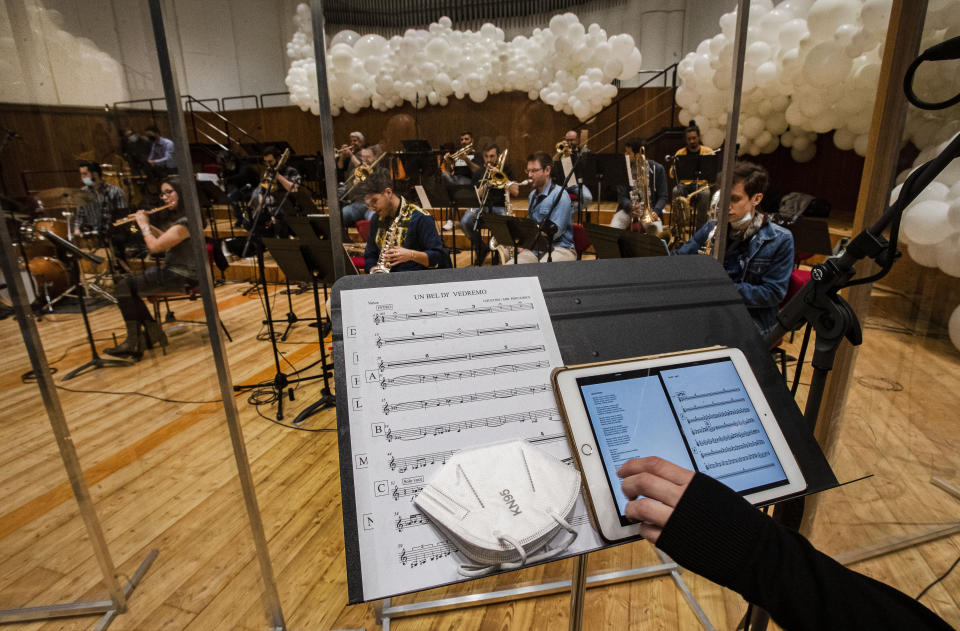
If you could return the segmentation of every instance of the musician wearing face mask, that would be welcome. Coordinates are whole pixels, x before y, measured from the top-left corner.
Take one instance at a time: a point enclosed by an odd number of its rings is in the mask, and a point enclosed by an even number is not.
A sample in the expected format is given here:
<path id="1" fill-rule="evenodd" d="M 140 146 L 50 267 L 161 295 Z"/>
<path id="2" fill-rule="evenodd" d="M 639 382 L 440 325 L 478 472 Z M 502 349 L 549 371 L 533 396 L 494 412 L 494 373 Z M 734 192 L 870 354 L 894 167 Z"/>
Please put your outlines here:
<path id="1" fill-rule="evenodd" d="M 151 143 L 151 147 L 147 162 L 153 167 L 165 171 L 175 170 L 176 166 L 174 152 L 174 144 L 171 140 L 161 136 L 156 125 L 149 125 L 145 131 L 145 135 Z"/>
<path id="2" fill-rule="evenodd" d="M 764 168 L 750 162 L 739 162 L 735 165 L 727 220 L 729 221 L 723 266 L 735 284 L 758 328 L 763 334 L 774 326 L 779 305 L 786 295 L 794 261 L 794 245 L 792 233 L 771 221 L 769 217 L 760 211 L 759 205 L 768 184 L 769 176 Z M 680 255 L 712 253 L 717 231 L 717 222 L 712 220 L 707 222 L 694 234 L 693 238 L 675 252 Z"/>
<path id="3" fill-rule="evenodd" d="M 139 210 L 127 217 L 128 223 L 122 227 L 128 228 L 130 223 L 134 223 L 143 235 L 146 246 L 151 254 L 165 253 L 162 263 L 154 267 L 148 267 L 143 273 L 130 276 L 117 283 L 115 295 L 126 326 L 126 338 L 119 345 L 103 350 L 108 355 L 130 357 L 138 360 L 147 345 L 166 345 L 166 339 L 160 323 L 156 322 L 142 298 L 149 295 L 168 292 L 172 290 L 181 291 L 198 283 L 201 269 L 190 248 L 190 234 L 181 203 L 180 186 L 176 177 L 162 181 L 160 193 L 163 210 L 154 209 L 150 212 Z"/>
<path id="4" fill-rule="evenodd" d="M 79 208 L 74 226 L 74 236 L 80 236 L 82 232 L 95 231 L 105 235 L 113 219 L 126 215 L 125 211 L 127 207 L 126 196 L 121 188 L 107 183 L 102 179 L 102 170 L 99 164 L 95 162 L 83 162 L 79 168 L 79 174 L 83 185 L 82 189 L 91 196 L 91 203 Z"/>

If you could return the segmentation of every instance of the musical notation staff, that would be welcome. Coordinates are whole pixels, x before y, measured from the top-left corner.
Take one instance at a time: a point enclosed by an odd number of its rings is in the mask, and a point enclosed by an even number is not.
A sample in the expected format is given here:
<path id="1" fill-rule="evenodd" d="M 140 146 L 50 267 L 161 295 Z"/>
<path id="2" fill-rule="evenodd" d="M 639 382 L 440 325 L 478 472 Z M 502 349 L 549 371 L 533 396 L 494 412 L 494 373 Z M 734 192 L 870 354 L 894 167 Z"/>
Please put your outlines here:
<path id="1" fill-rule="evenodd" d="M 386 428 L 382 435 L 389 441 L 396 440 L 417 440 L 429 436 L 436 436 L 471 429 L 478 429 L 498 427 L 509 423 L 549 421 L 558 421 L 562 420 L 556 408 L 547 408 L 517 413 L 472 419 L 441 424 L 399 429 Z"/>
<path id="2" fill-rule="evenodd" d="M 417 469 L 437 464 L 445 464 L 448 459 L 459 450 L 449 450 L 426 454 L 401 457 L 390 456 L 388 463 L 390 469 L 402 473 L 410 469 L 416 470 Z"/>
<path id="3" fill-rule="evenodd" d="M 540 436 L 529 438 L 527 438 L 527 441 L 533 444 L 549 443 L 553 442 L 566 440 L 567 437 L 565 433 L 558 433 L 560 434 L 545 435 L 541 434 Z"/>
<path id="4" fill-rule="evenodd" d="M 416 385 L 451 380 L 459 380 L 485 376 L 498 375 L 508 373 L 521 372 L 549 367 L 550 363 L 545 360 L 515 364 L 506 364 L 489 367 L 431 374 L 410 374 L 389 378 L 381 378 L 380 384 L 383 389 L 407 385 Z"/>
<path id="5" fill-rule="evenodd" d="M 539 330 L 539 324 L 508 325 L 497 327 L 470 329 L 459 329 L 435 333 L 421 334 L 412 333 L 406 336 L 391 337 L 385 338 L 375 333 L 376 344 L 378 348 L 387 345 L 428 342 L 433 341 L 504 334 L 509 333 L 519 333 Z"/>
<path id="6" fill-rule="evenodd" d="M 697 410 L 728 405 L 736 403 L 742 403 L 745 401 L 745 397 L 737 397 L 708 403 L 691 407 L 683 407 L 682 410 L 684 413 Z"/>
<path id="7" fill-rule="evenodd" d="M 406 546 L 401 546 L 398 557 L 401 564 L 405 566 L 414 567 L 449 556 L 452 552 L 458 552 L 458 547 L 446 540 L 439 542 L 414 546 L 408 549 Z"/>
<path id="8" fill-rule="evenodd" d="M 494 313 L 533 310 L 534 304 L 527 302 L 519 302 L 486 306 L 455 309 L 445 309 L 434 311 L 423 311 L 404 313 L 378 313 L 373 316 L 374 323 L 378 325 L 385 322 L 392 322 L 447 317 L 456 317 Z"/>
<path id="9" fill-rule="evenodd" d="M 406 528 L 424 525 L 428 523 L 428 518 L 421 513 L 415 513 L 403 518 L 398 514 L 395 522 L 395 526 L 398 532 L 402 532 Z"/>
<path id="10" fill-rule="evenodd" d="M 423 488 L 423 484 L 417 485 L 395 486 L 391 494 L 394 500 L 398 502 L 401 497 L 411 497 L 416 496 Z"/>
<path id="11" fill-rule="evenodd" d="M 733 388 L 722 388 L 716 391 L 701 393 L 688 394 L 685 392 L 678 393 L 677 398 L 680 402 L 702 398 L 711 396 L 715 396 L 739 392 L 739 388 L 731 387 Z"/>
<path id="12" fill-rule="evenodd" d="M 420 357 L 387 361 L 380 359 L 377 368 L 382 372 L 386 370 L 402 368 L 406 366 L 463 361 L 468 361 L 501 356 L 541 352 L 545 352 L 545 348 L 542 344 L 522 347 L 512 347 L 506 346 L 502 349 L 464 353 L 432 357 L 428 355 Z"/>
<path id="13" fill-rule="evenodd" d="M 485 392 L 457 395 L 432 399 L 410 401 L 393 404 L 385 401 L 382 407 L 384 415 L 392 412 L 425 409 L 433 407 L 451 406 L 480 401 L 514 397 L 515 396 L 531 395 L 550 390 L 553 387 L 549 384 L 532 385 Z"/>

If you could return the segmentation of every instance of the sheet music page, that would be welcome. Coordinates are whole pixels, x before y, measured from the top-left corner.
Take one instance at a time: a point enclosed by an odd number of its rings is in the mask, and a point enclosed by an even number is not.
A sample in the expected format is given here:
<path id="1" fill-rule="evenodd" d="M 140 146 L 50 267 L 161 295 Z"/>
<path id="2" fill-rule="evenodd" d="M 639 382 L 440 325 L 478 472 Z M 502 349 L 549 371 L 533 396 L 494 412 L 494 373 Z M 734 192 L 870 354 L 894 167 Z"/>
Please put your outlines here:
<path id="1" fill-rule="evenodd" d="M 341 292 L 348 391 L 349 419 L 358 533 L 364 601 L 461 581 L 456 567 L 466 560 L 411 502 L 426 481 L 453 453 L 465 448 L 524 437 L 569 464 L 572 458 L 549 378 L 552 369 L 563 365 L 538 278 L 519 278 L 353 290 Z M 581 495 L 570 519 L 580 534 L 567 554 L 595 549 L 601 546 Z"/>

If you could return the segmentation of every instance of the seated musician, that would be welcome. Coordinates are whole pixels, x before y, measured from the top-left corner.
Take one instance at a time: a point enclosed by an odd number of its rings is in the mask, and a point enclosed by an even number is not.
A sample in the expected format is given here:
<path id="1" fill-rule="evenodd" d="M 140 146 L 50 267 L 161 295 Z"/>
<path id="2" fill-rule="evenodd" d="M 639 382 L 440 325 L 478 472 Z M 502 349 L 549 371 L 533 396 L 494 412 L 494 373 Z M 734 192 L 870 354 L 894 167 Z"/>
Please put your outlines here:
<path id="1" fill-rule="evenodd" d="M 482 171 L 481 166 L 476 163 L 476 146 L 455 159 L 451 153 L 447 153 L 442 157 L 445 170 L 440 176 L 445 186 L 468 185 L 472 183 L 473 174 L 478 171 Z M 472 132 L 466 131 L 460 135 L 459 140 L 461 150 L 473 144 L 474 140 Z"/>
<path id="2" fill-rule="evenodd" d="M 544 152 L 537 152 L 527 157 L 526 173 L 531 182 L 532 190 L 528 199 L 528 216 L 542 226 L 543 231 L 552 235 L 552 253 L 545 249 L 540 251 L 518 248 L 517 263 L 529 263 L 553 261 L 570 261 L 576 259 L 573 238 L 573 228 L 570 197 L 565 190 L 551 180 L 552 157 Z M 512 258 L 504 263 L 513 263 Z"/>
<path id="3" fill-rule="evenodd" d="M 235 227 L 242 227 L 243 211 L 242 202 L 250 196 L 250 191 L 258 184 L 260 177 L 254 167 L 246 161 L 241 161 L 231 152 L 223 151 L 217 156 L 221 166 L 220 177 L 235 218 Z"/>
<path id="4" fill-rule="evenodd" d="M 73 229 L 75 238 L 90 232 L 103 236 L 110 234 L 112 242 L 120 258 L 126 258 L 123 247 L 125 233 L 121 231 L 111 231 L 113 221 L 126 215 L 127 203 L 125 193 L 120 187 L 109 184 L 103 180 L 101 166 L 95 162 L 83 162 L 78 169 L 83 185 L 83 190 L 91 196 L 90 203 L 79 208 Z"/>
<path id="5" fill-rule="evenodd" d="M 723 266 L 735 284 L 761 334 L 774 327 L 779 306 L 786 294 L 794 262 L 794 248 L 793 235 L 786 229 L 772 222 L 768 216 L 761 212 L 759 206 L 769 181 L 768 172 L 762 167 L 749 162 L 742 161 L 735 164 L 727 219 L 729 220 Z M 690 240 L 674 253 L 683 255 L 712 252 L 715 241 L 717 222 L 712 220 L 705 223 Z"/>
<path id="6" fill-rule="evenodd" d="M 364 146 L 365 140 L 364 134 L 359 131 L 352 131 L 349 136 L 349 143 L 341 146 L 336 152 L 336 163 L 338 174 L 338 181 L 345 181 L 356 167 L 360 166 L 361 162 L 359 155 Z"/>
<path id="7" fill-rule="evenodd" d="M 360 183 L 357 182 L 350 194 L 351 201 L 343 206 L 342 212 L 344 227 L 354 227 L 359 220 L 371 220 L 376 213 L 372 209 L 368 208 L 366 204 L 363 200 L 363 196 L 358 194 Z M 360 160 L 362 165 L 369 167 L 376 161 L 374 148 L 370 147 L 366 147 L 359 151 Z M 356 183 L 348 177 L 349 186 L 353 186 Z M 348 188 L 344 188 L 345 194 Z"/>
<path id="8" fill-rule="evenodd" d="M 146 345 L 166 345 L 166 339 L 160 323 L 155 321 L 142 297 L 154 294 L 175 291 L 183 291 L 199 282 L 201 267 L 190 250 L 190 234 L 181 203 L 181 189 L 177 178 L 171 177 L 161 183 L 161 202 L 172 207 L 153 217 L 153 221 L 164 228 L 151 225 L 151 216 L 142 209 L 127 217 L 133 219 L 143 235 L 147 247 L 152 254 L 165 253 L 162 264 L 145 269 L 142 273 L 125 278 L 117 284 L 115 294 L 126 328 L 126 339 L 118 345 L 104 350 L 108 355 L 132 357 L 139 360 Z"/>
<path id="9" fill-rule="evenodd" d="M 391 181 L 386 173 L 378 170 L 357 187 L 363 192 L 366 205 L 377 213 L 371 221 L 369 236 L 364 254 L 366 271 L 370 273 L 373 268 L 393 272 L 422 270 L 437 267 L 449 267 L 449 257 L 437 231 L 433 217 L 394 192 Z"/>
<path id="10" fill-rule="evenodd" d="M 661 164 L 647 157 L 647 187 L 650 199 L 642 200 L 640 181 L 636 172 L 637 162 L 644 144 L 638 139 L 633 139 L 627 142 L 625 153 L 633 171 L 634 187 L 622 186 L 617 186 L 618 200 L 618 208 L 609 226 L 620 229 L 629 228 L 633 220 L 642 218 L 644 209 L 640 207 L 644 203 L 649 204 L 650 208 L 660 220 L 656 223 L 644 224 L 644 228 L 659 233 L 663 228 L 662 223 L 663 211 L 668 200 L 668 187 L 665 169 Z M 640 200 L 640 204 L 633 203 L 635 199 Z"/>
<path id="11" fill-rule="evenodd" d="M 701 144 L 700 131 L 694 120 L 690 120 L 688 125 L 685 129 L 685 146 L 677 150 L 674 157 L 693 155 L 714 155 L 714 150 Z M 708 188 L 690 197 L 690 207 L 696 210 L 697 224 L 701 224 L 705 221 L 711 193 Z M 680 180 L 673 191 L 674 197 L 681 196 L 688 196 L 700 189 L 710 185 L 707 180 Z M 670 176 L 676 180 L 675 168 L 671 167 Z"/>
<path id="12" fill-rule="evenodd" d="M 283 173 L 277 173 L 276 178 L 277 183 L 283 187 L 286 191 L 293 192 L 297 192 L 299 183 L 300 176 L 296 168 L 292 167 L 289 162 L 285 165 Z M 276 147 L 270 146 L 265 149 L 263 155 L 264 166 L 268 169 L 275 169 L 282 154 Z"/>
<path id="13" fill-rule="evenodd" d="M 478 215 L 482 209 L 473 208 L 466 211 L 461 219 L 461 228 L 470 240 L 478 254 L 476 265 L 482 265 L 483 261 L 490 250 L 487 244 L 482 241 L 478 227 Z M 500 158 L 499 147 L 495 144 L 491 144 L 483 151 L 482 155 L 485 168 L 476 170 L 473 175 L 473 184 L 479 188 L 487 173 L 495 169 Z M 506 201 L 504 189 L 487 186 L 488 188 L 484 213 L 489 212 L 499 215 L 506 215 Z M 503 170 L 509 182 L 508 188 L 509 194 L 515 196 L 519 195 L 519 186 L 513 179 L 512 172 L 509 165 L 505 165 Z M 480 196 L 485 193 L 481 189 Z"/>
<path id="14" fill-rule="evenodd" d="M 564 142 L 567 148 L 554 162 L 554 182 L 565 184 L 568 194 L 578 202 L 572 205 L 572 213 L 581 208 L 586 208 L 593 200 L 592 193 L 588 187 L 577 179 L 576 175 L 565 178 L 560 157 L 569 156 L 574 165 L 579 159 L 590 152 L 586 145 L 581 146 L 578 133 L 574 130 L 568 130 L 564 137 Z"/>

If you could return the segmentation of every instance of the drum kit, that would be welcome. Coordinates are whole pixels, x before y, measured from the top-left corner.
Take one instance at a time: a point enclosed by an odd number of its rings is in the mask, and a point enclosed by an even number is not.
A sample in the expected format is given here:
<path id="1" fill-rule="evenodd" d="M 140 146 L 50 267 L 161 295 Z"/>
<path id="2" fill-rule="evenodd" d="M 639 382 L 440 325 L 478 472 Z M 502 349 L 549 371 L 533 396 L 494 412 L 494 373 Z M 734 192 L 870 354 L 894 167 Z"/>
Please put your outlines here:
<path id="1" fill-rule="evenodd" d="M 18 257 L 18 265 L 30 302 L 39 307 L 52 311 L 55 303 L 71 294 L 72 287 L 66 262 L 57 257 L 57 250 L 51 241 L 43 236 L 44 231 L 55 234 L 92 253 L 103 246 L 100 236 L 95 231 L 76 234 L 74 228 L 78 209 L 92 202 L 91 196 L 81 189 L 63 187 L 38 191 L 29 198 L 0 197 L 3 217 Z M 114 302 L 114 298 L 98 285 L 110 271 L 107 263 L 97 266 L 82 260 L 83 283 L 86 290 L 97 293 Z M 0 271 L 0 304 L 12 306 L 6 282 Z"/>

